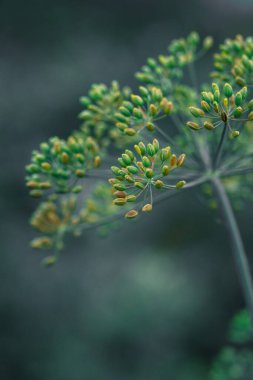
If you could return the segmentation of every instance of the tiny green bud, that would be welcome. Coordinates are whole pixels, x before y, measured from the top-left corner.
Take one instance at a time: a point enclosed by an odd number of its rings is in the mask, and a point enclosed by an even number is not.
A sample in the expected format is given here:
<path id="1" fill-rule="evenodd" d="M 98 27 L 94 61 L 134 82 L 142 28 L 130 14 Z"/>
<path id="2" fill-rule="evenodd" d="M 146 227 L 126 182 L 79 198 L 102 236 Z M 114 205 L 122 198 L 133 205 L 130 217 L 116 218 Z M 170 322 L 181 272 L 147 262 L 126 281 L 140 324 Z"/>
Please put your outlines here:
<path id="1" fill-rule="evenodd" d="M 193 130 L 197 130 L 201 129 L 201 126 L 197 123 L 189 121 L 186 125 Z"/>
<path id="2" fill-rule="evenodd" d="M 137 95 L 133 95 L 132 93 L 131 98 L 131 99 L 134 104 L 134 105 L 138 106 L 142 106 L 144 103 L 143 99 L 139 96 Z"/>
<path id="3" fill-rule="evenodd" d="M 210 113 L 211 107 L 210 106 L 206 101 L 202 100 L 201 103 L 201 107 L 203 110 L 204 111 L 208 113 L 209 111 Z"/>
<path id="4" fill-rule="evenodd" d="M 142 207 L 142 211 L 145 212 L 151 212 L 152 210 L 152 204 L 146 204 Z"/>
<path id="5" fill-rule="evenodd" d="M 194 117 L 203 117 L 205 115 L 204 111 L 198 108 L 194 107 L 189 107 L 189 109 L 191 113 Z"/>
<path id="6" fill-rule="evenodd" d="M 118 206 L 122 206 L 125 205 L 126 201 L 126 199 L 124 198 L 117 198 L 115 199 L 114 199 L 113 203 Z"/>
<path id="7" fill-rule="evenodd" d="M 129 136 L 133 136 L 137 133 L 136 132 L 133 128 L 126 128 L 124 131 L 125 134 Z"/>
<path id="8" fill-rule="evenodd" d="M 186 182 L 187 181 L 182 180 L 178 182 L 177 181 L 176 188 L 179 189 L 185 186 Z"/>
<path id="9" fill-rule="evenodd" d="M 240 132 L 238 131 L 233 131 L 232 133 L 232 137 L 235 138 L 239 136 L 240 134 Z"/>
<path id="10" fill-rule="evenodd" d="M 155 182 L 155 186 L 157 189 L 161 189 L 164 185 L 164 182 L 160 180 L 156 180 Z"/>
<path id="11" fill-rule="evenodd" d="M 213 38 L 210 36 L 208 36 L 204 38 L 203 43 L 203 49 L 205 50 L 209 50 L 213 45 Z"/>
<path id="12" fill-rule="evenodd" d="M 234 109 L 233 114 L 235 118 L 240 118 L 243 112 L 243 111 L 242 107 L 238 107 Z"/>
<path id="13" fill-rule="evenodd" d="M 137 217 L 138 215 L 138 211 L 137 211 L 133 209 L 133 210 L 128 211 L 125 215 L 125 218 L 129 219 L 133 219 Z"/>
<path id="14" fill-rule="evenodd" d="M 205 121 L 204 124 L 204 128 L 210 131 L 211 130 L 215 129 L 215 127 L 211 122 Z"/>
<path id="15" fill-rule="evenodd" d="M 223 88 L 223 92 L 226 97 L 229 98 L 233 95 L 233 91 L 232 87 L 229 83 L 225 83 L 224 87 Z"/>
<path id="16" fill-rule="evenodd" d="M 137 174 L 138 172 L 138 168 L 134 166 L 130 165 L 132 166 L 128 166 L 127 169 L 129 172 L 129 173 L 133 174 Z"/>
<path id="17" fill-rule="evenodd" d="M 162 172 L 163 176 L 167 176 L 169 174 L 170 170 L 168 165 L 164 165 L 162 169 Z"/>
<path id="18" fill-rule="evenodd" d="M 150 179 L 151 178 L 153 177 L 154 173 L 152 169 L 148 168 L 149 169 L 146 169 L 145 173 L 146 177 Z"/>
<path id="19" fill-rule="evenodd" d="M 136 197 L 135 195 L 129 195 L 126 197 L 126 201 L 129 202 L 135 202 L 137 198 Z"/>

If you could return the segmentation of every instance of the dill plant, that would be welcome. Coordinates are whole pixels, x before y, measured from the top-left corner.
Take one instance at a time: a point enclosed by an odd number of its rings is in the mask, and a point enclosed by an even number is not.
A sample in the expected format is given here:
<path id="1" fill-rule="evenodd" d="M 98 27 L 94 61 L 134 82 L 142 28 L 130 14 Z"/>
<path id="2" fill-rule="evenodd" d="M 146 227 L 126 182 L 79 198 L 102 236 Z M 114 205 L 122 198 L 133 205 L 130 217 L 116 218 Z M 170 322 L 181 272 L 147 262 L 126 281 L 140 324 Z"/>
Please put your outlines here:
<path id="1" fill-rule="evenodd" d="M 80 98 L 82 109 L 79 115 L 82 125 L 65 140 L 55 136 L 40 145 L 39 149 L 32 152 L 31 162 L 26 168 L 26 183 L 31 195 L 39 200 L 38 206 L 31 218 L 31 225 L 41 234 L 31 242 L 32 247 L 50 252 L 43 260 L 44 265 L 51 265 L 56 262 L 63 247 L 64 236 L 68 233 L 79 235 L 87 228 L 113 228 L 115 220 L 120 218 L 133 219 L 140 218 L 142 213 L 150 213 L 158 200 L 169 198 L 192 187 L 199 187 L 206 196 L 207 207 L 219 208 L 228 231 L 236 266 L 249 314 L 253 323 L 253 289 L 250 268 L 233 210 L 245 200 L 252 199 L 253 169 L 253 90 L 253 38 L 239 36 L 225 41 L 214 55 L 214 67 L 209 84 L 198 85 L 195 64 L 214 44 L 210 36 L 202 40 L 195 31 L 188 36 L 171 42 L 167 51 L 156 58 L 149 58 L 146 63 L 135 75 L 140 84 L 138 91 L 133 93 L 129 87 L 122 87 L 115 81 L 109 86 L 102 84 L 93 84 L 87 95 Z M 193 85 L 187 84 L 189 76 Z"/>

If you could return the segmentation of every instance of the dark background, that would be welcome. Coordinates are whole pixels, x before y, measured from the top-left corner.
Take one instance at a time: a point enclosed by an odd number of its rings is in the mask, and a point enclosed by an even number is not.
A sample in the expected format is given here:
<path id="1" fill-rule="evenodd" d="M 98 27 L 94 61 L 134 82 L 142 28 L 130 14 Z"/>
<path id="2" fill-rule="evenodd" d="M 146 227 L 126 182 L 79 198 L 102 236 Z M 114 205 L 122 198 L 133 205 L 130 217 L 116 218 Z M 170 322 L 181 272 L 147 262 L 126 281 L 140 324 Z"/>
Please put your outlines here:
<path id="1" fill-rule="evenodd" d="M 51 0 L 23 1 L 0 1 L 0 115 L 1 137 L 0 141 L 1 185 L 0 214 L 1 221 L 0 312 L 0 380 L 201 380 L 206 379 L 211 361 L 226 342 L 226 330 L 229 319 L 243 304 L 242 298 L 224 228 L 219 222 L 218 214 L 208 210 L 199 200 L 198 191 L 158 205 L 152 215 L 141 219 L 138 223 L 126 224 L 103 240 L 93 231 L 78 239 L 70 239 L 59 263 L 48 271 L 40 266 L 42 254 L 29 249 L 29 241 L 34 235 L 29 226 L 28 219 L 36 204 L 27 194 L 24 184 L 24 165 L 29 162 L 31 150 L 52 135 L 67 136 L 78 124 L 77 114 L 80 110 L 78 98 L 86 93 L 92 82 L 109 82 L 116 79 L 135 88 L 134 73 L 144 63 L 146 58 L 166 51 L 169 41 L 195 30 L 203 36 L 210 34 L 214 36 L 216 47 L 227 37 L 240 33 L 247 35 L 252 34 L 253 1 L 240 0 L 186 1 L 151 0 L 61 1 Z M 253 241 L 251 222 L 253 206 L 249 205 L 238 217 L 249 255 Z M 205 58 L 198 74 L 200 79 L 209 80 L 207 75 L 212 63 L 210 55 Z"/>

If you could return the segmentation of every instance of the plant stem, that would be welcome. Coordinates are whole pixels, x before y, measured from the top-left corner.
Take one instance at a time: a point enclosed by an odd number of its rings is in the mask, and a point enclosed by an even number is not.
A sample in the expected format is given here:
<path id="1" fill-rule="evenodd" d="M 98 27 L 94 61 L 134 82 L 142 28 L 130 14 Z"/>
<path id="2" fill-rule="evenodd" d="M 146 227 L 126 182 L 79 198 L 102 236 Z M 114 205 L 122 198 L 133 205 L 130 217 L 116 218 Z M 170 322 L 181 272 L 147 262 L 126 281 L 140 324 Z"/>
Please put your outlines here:
<path id="1" fill-rule="evenodd" d="M 224 125 L 221 137 L 217 150 L 214 162 L 214 169 L 216 169 L 219 165 L 219 164 L 221 157 L 225 141 L 225 139 L 227 128 L 227 121 Z"/>
<path id="2" fill-rule="evenodd" d="M 235 217 L 232 207 L 223 185 L 219 177 L 212 177 L 212 183 L 218 199 L 220 204 L 221 211 L 228 230 L 232 246 L 232 248 L 241 286 L 250 316 L 253 327 L 253 283 L 248 260 L 245 251 L 240 233 Z"/>

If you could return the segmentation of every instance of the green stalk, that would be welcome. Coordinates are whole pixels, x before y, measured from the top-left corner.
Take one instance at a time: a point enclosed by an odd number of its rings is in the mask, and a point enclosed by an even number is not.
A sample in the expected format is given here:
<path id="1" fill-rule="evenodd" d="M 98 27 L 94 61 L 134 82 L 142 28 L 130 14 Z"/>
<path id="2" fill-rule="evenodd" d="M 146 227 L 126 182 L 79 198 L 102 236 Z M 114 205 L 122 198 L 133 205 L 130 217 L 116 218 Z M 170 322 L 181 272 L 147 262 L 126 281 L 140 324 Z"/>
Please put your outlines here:
<path id="1" fill-rule="evenodd" d="M 217 151 L 215 156 L 214 165 L 214 169 L 216 169 L 219 165 L 222 154 L 225 141 L 226 134 L 227 130 L 227 122 L 225 122 L 224 125 L 221 137 Z"/>
<path id="2" fill-rule="evenodd" d="M 227 227 L 230 238 L 233 253 L 239 277 L 240 282 L 246 303 L 250 316 L 253 327 L 253 283 L 249 263 L 247 258 L 242 240 L 232 207 L 223 185 L 219 177 L 213 177 L 211 180 L 219 202 L 224 221 Z"/>

